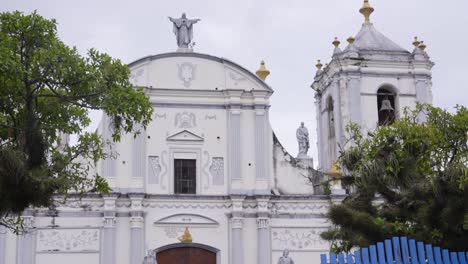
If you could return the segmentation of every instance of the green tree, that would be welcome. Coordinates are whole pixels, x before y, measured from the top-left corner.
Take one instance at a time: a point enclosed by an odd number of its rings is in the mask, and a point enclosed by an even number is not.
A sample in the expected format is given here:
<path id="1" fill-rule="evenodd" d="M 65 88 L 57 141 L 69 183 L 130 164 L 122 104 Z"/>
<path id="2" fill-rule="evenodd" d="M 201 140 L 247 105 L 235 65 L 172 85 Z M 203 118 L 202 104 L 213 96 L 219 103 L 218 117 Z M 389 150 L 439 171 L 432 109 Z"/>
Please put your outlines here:
<path id="1" fill-rule="evenodd" d="M 110 191 L 107 184 L 98 174 L 90 175 L 93 167 L 98 160 L 109 156 L 102 150 L 107 141 L 94 133 L 87 133 L 82 130 L 91 123 L 87 113 L 91 110 L 103 110 L 113 121 L 113 141 L 119 141 L 122 134 L 131 132 L 136 133 L 134 125 L 140 123 L 144 129 L 150 121 L 153 107 L 141 89 L 135 89 L 128 80 L 130 72 L 127 66 L 105 54 L 92 49 L 88 51 L 87 56 L 81 56 L 75 47 L 68 47 L 57 37 L 57 24 L 55 20 L 48 20 L 35 13 L 28 15 L 18 12 L 0 12 L 0 220 L 0 224 L 15 228 L 18 223 L 11 217 L 19 214 L 29 206 L 46 207 L 51 205 L 54 194 L 82 193 L 88 191 L 103 192 Z M 71 146 L 63 146 L 60 142 L 60 133 L 78 134 L 77 144 Z"/>
<path id="2" fill-rule="evenodd" d="M 332 206 L 327 215 L 335 227 L 321 234 L 323 238 L 332 241 L 332 251 L 348 251 L 353 246 L 367 246 L 395 236 L 406 236 L 422 241 L 454 250 L 468 250 L 468 137 L 468 110 L 462 106 L 457 106 L 454 115 L 442 109 L 426 105 L 418 105 L 415 111 L 405 111 L 404 117 L 391 125 L 379 127 L 375 132 L 364 137 L 356 125 L 347 126 L 351 144 L 340 155 L 339 161 L 344 172 L 343 183 L 351 193 L 342 204 Z M 417 122 L 419 113 L 424 113 L 427 119 L 424 123 Z"/>

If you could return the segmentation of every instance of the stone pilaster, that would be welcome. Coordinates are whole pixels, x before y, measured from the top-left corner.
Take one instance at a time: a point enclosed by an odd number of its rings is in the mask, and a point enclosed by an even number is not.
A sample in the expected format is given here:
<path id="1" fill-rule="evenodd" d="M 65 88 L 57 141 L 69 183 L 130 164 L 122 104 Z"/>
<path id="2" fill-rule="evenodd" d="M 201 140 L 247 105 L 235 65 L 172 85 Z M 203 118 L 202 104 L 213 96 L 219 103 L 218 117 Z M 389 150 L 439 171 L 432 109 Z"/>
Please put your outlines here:
<path id="1" fill-rule="evenodd" d="M 362 126 L 361 107 L 361 81 L 359 77 L 349 77 L 348 81 L 349 103 L 348 101 L 349 111 L 350 121 Z"/>
<path id="2" fill-rule="evenodd" d="M 270 222 L 268 208 L 269 196 L 256 197 L 257 203 L 257 212 L 258 218 L 256 219 L 257 227 L 257 245 L 258 253 L 257 258 L 258 256 L 257 264 L 271 264 L 271 246 L 269 226 L 269 220 Z"/>
<path id="3" fill-rule="evenodd" d="M 132 166 L 132 177 L 135 178 L 141 178 L 144 176 L 146 160 L 145 159 L 146 132 L 144 131 L 142 126 L 141 124 L 137 124 L 135 129 L 140 130 L 140 134 L 136 135 L 132 147 L 132 159 L 133 157 Z"/>
<path id="4" fill-rule="evenodd" d="M 116 244 L 116 229 L 115 225 L 116 219 L 116 203 L 117 195 L 110 195 L 104 197 L 104 208 L 103 227 L 103 231 L 102 255 L 101 253 L 102 260 L 102 264 L 115 264 L 116 256 L 115 252 Z"/>
<path id="5" fill-rule="evenodd" d="M 419 79 L 415 81 L 416 97 L 416 101 L 422 103 L 427 103 L 431 104 L 432 102 L 430 87 L 430 80 L 426 79 Z M 418 121 L 422 123 L 423 122 L 425 122 L 427 118 L 425 114 L 421 112 L 421 113 L 418 114 Z"/>
<path id="6" fill-rule="evenodd" d="M 255 160 L 256 188 L 256 193 L 268 193 L 270 192 L 268 184 L 267 165 L 268 156 L 269 152 L 265 151 L 267 148 L 267 137 L 264 136 L 267 130 L 267 111 L 265 106 L 255 106 Z"/>
<path id="7" fill-rule="evenodd" d="M 243 223 L 244 219 L 241 217 L 234 217 L 230 220 L 231 224 L 231 240 L 232 238 L 231 245 L 231 263 L 234 264 L 243 264 L 244 262 L 243 233 Z"/>
<path id="8" fill-rule="evenodd" d="M 241 134 L 240 123 L 241 109 L 231 109 L 230 112 L 230 126 L 229 124 L 230 132 L 229 142 L 230 164 L 230 173 L 231 179 L 235 179 L 240 180 L 241 178 L 241 151 L 239 142 L 241 142 Z"/>
<path id="9" fill-rule="evenodd" d="M 144 243 L 143 239 L 144 231 L 144 214 L 142 206 L 142 202 L 144 198 L 144 194 L 130 194 L 131 203 L 130 218 L 130 264 L 140 264 L 144 257 Z"/>
<path id="10" fill-rule="evenodd" d="M 6 237 L 7 231 L 5 227 L 4 226 L 0 226 L 0 264 L 6 264 Z"/>
<path id="11" fill-rule="evenodd" d="M 33 220 L 34 220 L 33 216 L 23 216 L 24 233 L 18 237 L 17 254 L 17 258 L 18 264 L 34 264 L 34 250 L 33 245 L 34 237 Z"/>
<path id="12" fill-rule="evenodd" d="M 245 196 L 238 195 L 234 196 L 231 196 L 232 204 L 232 217 L 230 221 L 231 229 L 231 264 L 244 264 L 244 249 L 243 244 L 244 246 L 243 235 L 243 220 L 244 222 L 243 213 L 243 201 L 245 198 Z"/>

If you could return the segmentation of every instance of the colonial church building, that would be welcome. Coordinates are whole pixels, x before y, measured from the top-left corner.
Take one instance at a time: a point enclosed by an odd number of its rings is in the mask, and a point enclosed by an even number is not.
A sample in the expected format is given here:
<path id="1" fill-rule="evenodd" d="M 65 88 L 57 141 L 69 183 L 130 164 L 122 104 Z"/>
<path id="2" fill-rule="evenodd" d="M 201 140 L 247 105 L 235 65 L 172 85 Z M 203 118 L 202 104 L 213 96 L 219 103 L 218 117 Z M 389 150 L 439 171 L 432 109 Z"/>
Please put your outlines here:
<path id="1" fill-rule="evenodd" d="M 178 46 L 178 51 L 145 57 L 129 64 L 133 85 L 144 88 L 154 107 L 154 117 L 148 128 L 136 137 L 129 135 L 109 150 L 118 154 L 116 158 L 100 162 L 97 171 L 106 178 L 113 190 L 109 195 L 90 194 L 80 199 L 71 199 L 57 205 L 56 210 L 30 209 L 22 216 L 28 232 L 20 237 L 0 229 L 0 264 L 47 264 L 51 263 L 122 264 L 156 263 L 161 264 L 286 264 L 319 263 L 319 254 L 329 251 L 329 243 L 320 239 L 320 233 L 331 225 L 324 216 L 331 204 L 341 201 L 346 196 L 338 186 L 328 195 L 323 194 L 319 183 L 327 176 L 314 169 L 312 159 L 306 154 L 310 143 L 307 129 L 302 126 L 297 129 L 299 153 L 292 156 L 279 143 L 269 122 L 270 97 L 274 92 L 265 80 L 269 73 L 263 61 L 256 74 L 227 59 L 194 52 L 191 44 L 193 28 L 198 21 L 184 16 L 171 19 Z M 403 107 L 414 106 L 416 101 L 431 102 L 431 73 L 432 63 L 424 50 L 424 44 L 415 40 L 415 51 L 409 52 L 380 33 L 368 20 L 373 10 L 366 0 L 361 12 L 366 18 L 361 30 L 343 49 L 337 39 L 331 62 L 325 68 L 320 62 L 313 84 L 317 108 L 319 163 L 319 171 L 328 172 L 337 158 L 339 144 L 344 143 L 346 123 L 353 121 L 367 130 L 391 122 L 400 115 Z M 105 137 L 110 137 L 111 122 L 104 115 L 97 132 Z M 304 89 L 304 95 L 311 93 Z"/>

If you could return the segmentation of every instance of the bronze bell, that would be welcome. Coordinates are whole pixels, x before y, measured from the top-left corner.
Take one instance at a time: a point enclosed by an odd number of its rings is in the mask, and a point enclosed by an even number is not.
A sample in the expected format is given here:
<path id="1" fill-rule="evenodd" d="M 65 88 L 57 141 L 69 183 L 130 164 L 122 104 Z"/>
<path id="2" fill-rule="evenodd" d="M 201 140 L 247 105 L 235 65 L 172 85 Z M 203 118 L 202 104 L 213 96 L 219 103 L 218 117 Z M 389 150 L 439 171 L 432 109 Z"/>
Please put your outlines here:
<path id="1" fill-rule="evenodd" d="M 387 98 L 389 97 L 385 97 L 382 101 L 381 107 L 379 111 L 379 112 L 384 111 L 386 111 L 393 112 L 394 110 L 389 99 Z"/>

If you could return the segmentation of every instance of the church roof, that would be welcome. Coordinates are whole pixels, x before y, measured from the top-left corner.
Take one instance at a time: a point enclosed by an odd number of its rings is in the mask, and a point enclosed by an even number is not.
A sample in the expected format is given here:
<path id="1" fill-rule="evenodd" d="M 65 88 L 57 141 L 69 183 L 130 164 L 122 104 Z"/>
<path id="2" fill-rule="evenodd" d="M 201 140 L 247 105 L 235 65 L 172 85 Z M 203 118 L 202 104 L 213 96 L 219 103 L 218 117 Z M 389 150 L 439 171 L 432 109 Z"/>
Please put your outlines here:
<path id="1" fill-rule="evenodd" d="M 360 31 L 355 38 L 353 45 L 358 51 L 368 51 L 391 52 L 401 52 L 408 53 L 410 52 L 403 48 L 381 33 L 374 27 L 372 23 L 364 23 Z M 349 46 L 345 50 L 349 50 Z"/>

